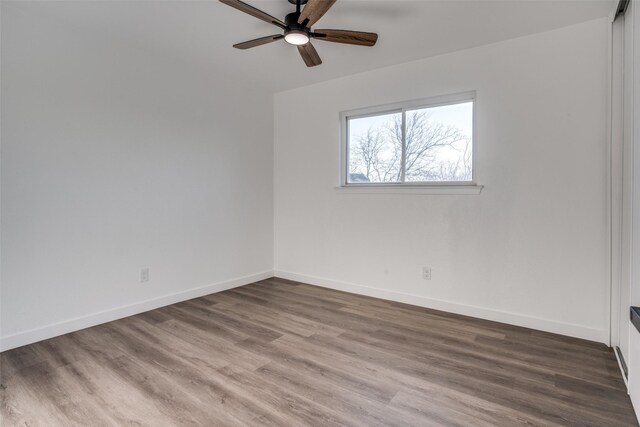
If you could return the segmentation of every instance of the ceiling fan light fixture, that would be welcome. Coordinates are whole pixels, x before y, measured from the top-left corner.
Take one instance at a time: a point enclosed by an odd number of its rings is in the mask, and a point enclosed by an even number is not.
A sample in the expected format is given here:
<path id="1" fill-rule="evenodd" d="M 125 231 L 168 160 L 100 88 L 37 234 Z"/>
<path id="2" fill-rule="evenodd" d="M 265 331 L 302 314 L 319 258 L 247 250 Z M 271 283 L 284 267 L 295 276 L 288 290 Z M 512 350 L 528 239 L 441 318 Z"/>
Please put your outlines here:
<path id="1" fill-rule="evenodd" d="M 310 41 L 309 36 L 306 32 L 298 30 L 290 30 L 285 34 L 284 38 L 286 42 L 293 45 L 300 46 L 307 44 Z"/>
<path id="2" fill-rule="evenodd" d="M 296 6 L 295 11 L 287 14 L 283 20 L 278 19 L 240 0 L 219 0 L 220 2 L 277 27 L 284 32 L 239 43 L 233 45 L 234 48 L 243 50 L 253 48 L 284 39 L 287 43 L 296 47 L 307 67 L 314 67 L 320 65 L 322 61 L 311 41 L 311 38 L 325 42 L 341 43 L 351 45 L 374 46 L 378 38 L 378 34 L 367 32 L 335 29 L 311 30 L 317 22 L 338 0 L 288 0 Z"/>

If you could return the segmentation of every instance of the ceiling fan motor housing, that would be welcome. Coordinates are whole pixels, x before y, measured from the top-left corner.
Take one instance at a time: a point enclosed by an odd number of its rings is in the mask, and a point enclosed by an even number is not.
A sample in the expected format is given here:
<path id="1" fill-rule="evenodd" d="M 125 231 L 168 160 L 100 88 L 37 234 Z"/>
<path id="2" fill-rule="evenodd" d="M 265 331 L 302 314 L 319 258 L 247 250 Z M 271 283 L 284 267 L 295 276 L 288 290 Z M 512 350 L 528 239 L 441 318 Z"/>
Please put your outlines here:
<path id="1" fill-rule="evenodd" d="M 293 12 L 286 15 L 285 19 L 285 23 L 287 28 L 285 32 L 292 31 L 303 31 L 309 34 L 309 29 L 299 24 L 298 21 L 300 14 L 299 12 Z"/>
<path id="2" fill-rule="evenodd" d="M 309 28 L 306 28 L 306 22 L 303 22 L 303 24 L 299 24 L 298 21 L 300 14 L 299 12 L 294 12 L 289 14 L 285 18 L 285 23 L 286 27 L 284 31 L 284 37 L 287 42 L 291 44 L 300 46 L 308 43 L 310 39 L 310 32 Z"/>

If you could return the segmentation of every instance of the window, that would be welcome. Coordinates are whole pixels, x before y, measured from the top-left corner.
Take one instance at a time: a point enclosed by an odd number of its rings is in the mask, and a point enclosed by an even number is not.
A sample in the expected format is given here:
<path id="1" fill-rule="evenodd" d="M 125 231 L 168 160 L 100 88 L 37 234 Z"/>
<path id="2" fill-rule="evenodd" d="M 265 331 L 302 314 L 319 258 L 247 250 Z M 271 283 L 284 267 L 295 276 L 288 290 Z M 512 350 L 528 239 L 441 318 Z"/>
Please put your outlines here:
<path id="1" fill-rule="evenodd" d="M 459 94 L 341 113 L 343 149 L 342 186 L 397 186 L 474 185 L 473 157 L 474 147 L 474 93 Z"/>

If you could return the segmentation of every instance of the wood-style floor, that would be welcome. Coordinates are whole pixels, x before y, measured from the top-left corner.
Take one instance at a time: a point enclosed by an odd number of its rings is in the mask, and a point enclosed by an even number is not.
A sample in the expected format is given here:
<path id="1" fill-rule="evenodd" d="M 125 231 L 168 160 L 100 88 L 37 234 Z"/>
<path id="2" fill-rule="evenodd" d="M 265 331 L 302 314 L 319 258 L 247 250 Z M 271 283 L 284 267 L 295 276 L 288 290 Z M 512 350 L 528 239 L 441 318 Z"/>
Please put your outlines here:
<path id="1" fill-rule="evenodd" d="M 105 425 L 201 426 L 275 425 L 280 426 L 502 426 L 525 425 L 637 426 L 613 353 L 604 345 L 271 278 L 262 282 L 192 300 L 2 353 L 0 383 L 2 426 L 101 426 Z"/>

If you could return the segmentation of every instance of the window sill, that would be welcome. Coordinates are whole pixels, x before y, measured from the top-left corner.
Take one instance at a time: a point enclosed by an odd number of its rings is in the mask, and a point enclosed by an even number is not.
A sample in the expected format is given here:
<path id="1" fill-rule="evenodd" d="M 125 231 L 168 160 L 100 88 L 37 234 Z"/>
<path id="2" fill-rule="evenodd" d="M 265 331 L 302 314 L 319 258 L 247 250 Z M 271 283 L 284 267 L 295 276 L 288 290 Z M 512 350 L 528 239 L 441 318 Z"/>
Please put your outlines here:
<path id="1" fill-rule="evenodd" d="M 427 195 L 476 195 L 480 194 L 484 186 L 480 185 L 444 185 L 422 186 L 407 186 L 403 185 L 389 186 L 347 185 L 349 186 L 343 186 L 335 187 L 336 193 L 341 194 L 404 194 Z"/>

